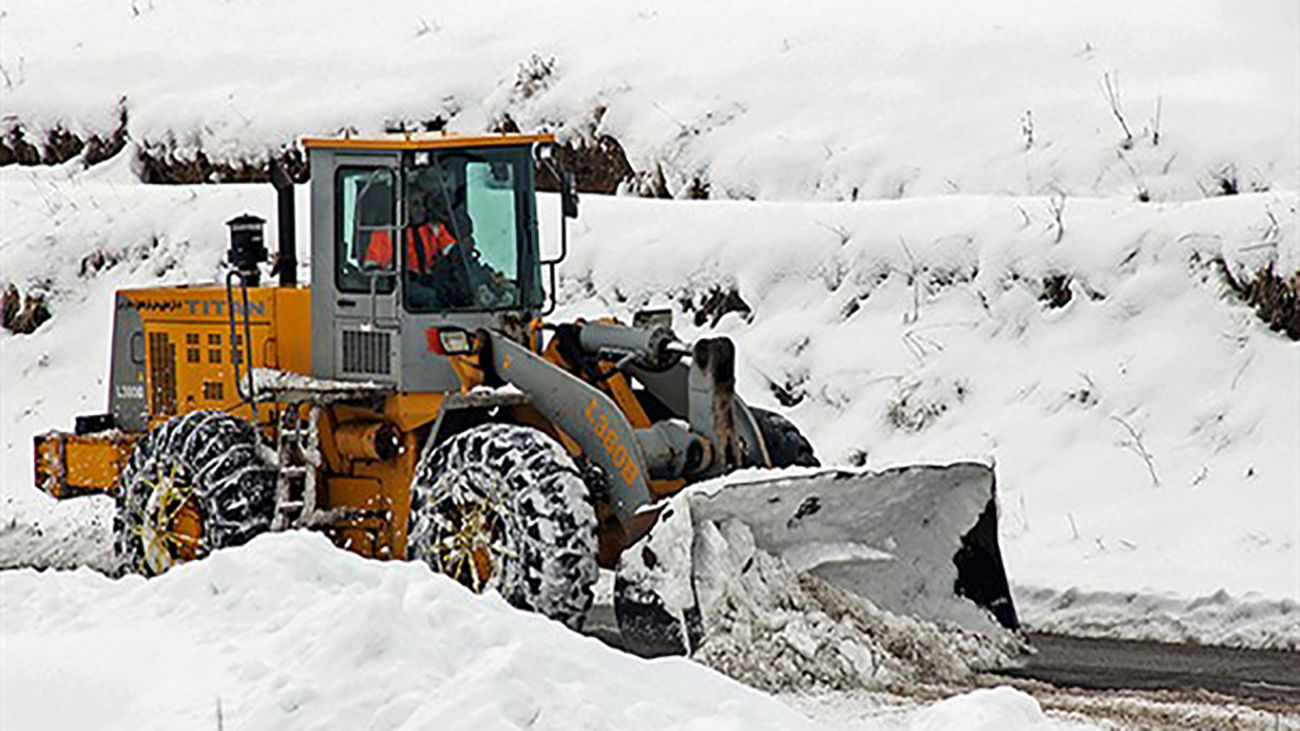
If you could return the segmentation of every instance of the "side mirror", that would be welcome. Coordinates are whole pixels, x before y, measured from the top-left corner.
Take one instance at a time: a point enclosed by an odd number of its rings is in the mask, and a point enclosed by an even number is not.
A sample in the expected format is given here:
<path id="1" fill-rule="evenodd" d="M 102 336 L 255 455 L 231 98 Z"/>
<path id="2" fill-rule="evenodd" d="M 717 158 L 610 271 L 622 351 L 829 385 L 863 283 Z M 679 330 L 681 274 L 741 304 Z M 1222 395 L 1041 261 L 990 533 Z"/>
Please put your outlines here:
<path id="1" fill-rule="evenodd" d="M 561 180 L 561 190 L 562 210 L 564 217 L 576 219 L 579 215 L 578 200 L 578 195 L 576 190 L 575 179 L 573 173 L 569 171 L 565 171 L 562 175 Z"/>

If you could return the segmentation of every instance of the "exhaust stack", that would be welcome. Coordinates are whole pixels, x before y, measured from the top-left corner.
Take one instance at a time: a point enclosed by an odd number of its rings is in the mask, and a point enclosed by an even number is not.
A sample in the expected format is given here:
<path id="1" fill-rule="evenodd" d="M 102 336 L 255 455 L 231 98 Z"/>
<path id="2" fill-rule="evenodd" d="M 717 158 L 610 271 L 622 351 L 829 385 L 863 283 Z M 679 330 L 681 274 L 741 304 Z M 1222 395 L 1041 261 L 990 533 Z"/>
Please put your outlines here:
<path id="1" fill-rule="evenodd" d="M 283 287 L 292 287 L 297 285 L 297 263 L 295 237 L 294 187 L 292 179 L 278 160 L 272 160 L 270 166 L 270 180 L 277 192 L 278 255 L 272 274 L 279 274 L 279 285 Z"/>

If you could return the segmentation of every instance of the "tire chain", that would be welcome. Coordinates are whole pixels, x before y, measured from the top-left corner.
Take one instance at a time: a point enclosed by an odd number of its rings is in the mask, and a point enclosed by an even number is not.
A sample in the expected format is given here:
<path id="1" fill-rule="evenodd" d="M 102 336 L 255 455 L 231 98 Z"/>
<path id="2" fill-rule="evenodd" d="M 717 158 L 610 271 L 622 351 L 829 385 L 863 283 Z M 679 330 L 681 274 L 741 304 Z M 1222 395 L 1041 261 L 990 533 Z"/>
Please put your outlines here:
<path id="1" fill-rule="evenodd" d="M 143 563 L 143 547 L 137 532 L 153 487 L 148 483 L 159 473 L 173 469 L 192 485 L 202 519 L 203 529 L 197 553 L 200 558 L 215 549 L 240 545 L 269 530 L 274 506 L 275 472 L 259 456 L 257 431 L 246 420 L 218 411 L 195 411 L 171 419 L 157 427 L 138 441 L 120 478 L 113 524 L 115 551 L 120 573 L 150 573 Z"/>
<path id="2" fill-rule="evenodd" d="M 509 604 L 540 613 L 577 629 L 592 602 L 592 588 L 597 574 L 596 561 L 595 514 L 578 470 L 560 445 L 538 430 L 509 424 L 485 424 L 467 431 L 438 446 L 419 467 L 412 488 L 411 555 L 437 568 L 429 543 L 440 476 L 451 472 L 504 480 L 510 501 L 505 548 L 514 555 L 503 558 L 502 577 L 494 583 Z"/>

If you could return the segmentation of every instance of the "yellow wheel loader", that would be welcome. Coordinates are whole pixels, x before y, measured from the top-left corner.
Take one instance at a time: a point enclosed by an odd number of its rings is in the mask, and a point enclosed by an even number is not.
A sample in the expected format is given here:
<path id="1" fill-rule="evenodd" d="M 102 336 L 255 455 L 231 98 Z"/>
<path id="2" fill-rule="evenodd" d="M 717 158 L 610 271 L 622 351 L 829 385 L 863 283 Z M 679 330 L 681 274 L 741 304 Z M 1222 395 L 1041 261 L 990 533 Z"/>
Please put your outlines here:
<path id="1" fill-rule="evenodd" d="M 278 283 L 262 284 L 260 268 L 268 259 L 261 219 L 247 214 L 228 222 L 231 241 L 225 282 L 122 290 L 116 294 L 107 413 L 78 417 L 73 434 L 54 431 L 35 437 L 35 483 L 56 498 L 108 493 L 116 498 L 115 547 L 121 570 L 152 575 L 271 530 L 312 529 L 364 557 L 421 560 L 477 591 L 495 589 L 511 603 L 577 627 L 588 609 L 599 566 L 634 565 L 618 582 L 619 620 L 652 644 L 666 601 L 637 579 L 660 564 L 647 543 L 667 498 L 706 481 L 693 511 L 696 520 L 740 519 L 750 524 L 760 547 L 804 558 L 802 565 L 896 610 L 945 620 L 960 611 L 1014 628 L 1016 619 L 998 548 L 992 471 L 978 464 L 913 467 L 881 473 L 820 469 L 809 442 L 782 416 L 748 405 L 734 390 L 735 351 L 728 338 L 679 341 L 666 311 L 639 313 L 631 325 L 608 320 L 553 323 L 542 318 L 554 308 L 555 267 L 567 246 L 566 225 L 578 208 L 572 177 L 555 169 L 550 135 L 410 135 L 303 139 L 310 167 L 310 287 L 296 283 L 293 184 L 281 168 L 271 169 L 279 208 Z M 561 209 L 559 259 L 544 260 L 539 247 L 535 173 L 556 178 Z M 795 468 L 769 474 L 737 469 Z"/>

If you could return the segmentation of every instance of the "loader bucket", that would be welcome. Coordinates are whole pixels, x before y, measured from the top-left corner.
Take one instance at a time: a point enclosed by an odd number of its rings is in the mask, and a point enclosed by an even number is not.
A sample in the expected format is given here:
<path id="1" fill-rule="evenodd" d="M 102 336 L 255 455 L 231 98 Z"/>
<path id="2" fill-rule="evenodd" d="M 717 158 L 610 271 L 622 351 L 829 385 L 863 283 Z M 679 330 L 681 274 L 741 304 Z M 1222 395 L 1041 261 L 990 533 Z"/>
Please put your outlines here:
<path id="1" fill-rule="evenodd" d="M 702 525 L 737 520 L 748 527 L 755 548 L 781 557 L 795 570 L 809 572 L 890 612 L 954 625 L 987 635 L 1019 627 L 998 543 L 993 469 L 973 462 L 943 466 L 909 466 L 878 472 L 843 470 L 784 470 L 778 473 L 749 470 L 691 488 L 675 497 L 647 537 L 623 553 L 618 576 L 619 620 L 635 626 L 631 646 L 644 646 L 654 654 L 691 649 L 704 628 L 689 626 L 701 615 L 700 606 L 685 606 L 682 597 L 695 591 L 702 559 L 699 536 Z M 691 566 L 673 565 L 674 557 L 691 562 Z M 680 548 L 683 541 L 694 541 L 693 551 Z M 667 632 L 667 645 L 653 636 Z M 679 624 L 663 628 L 664 620 Z"/>

